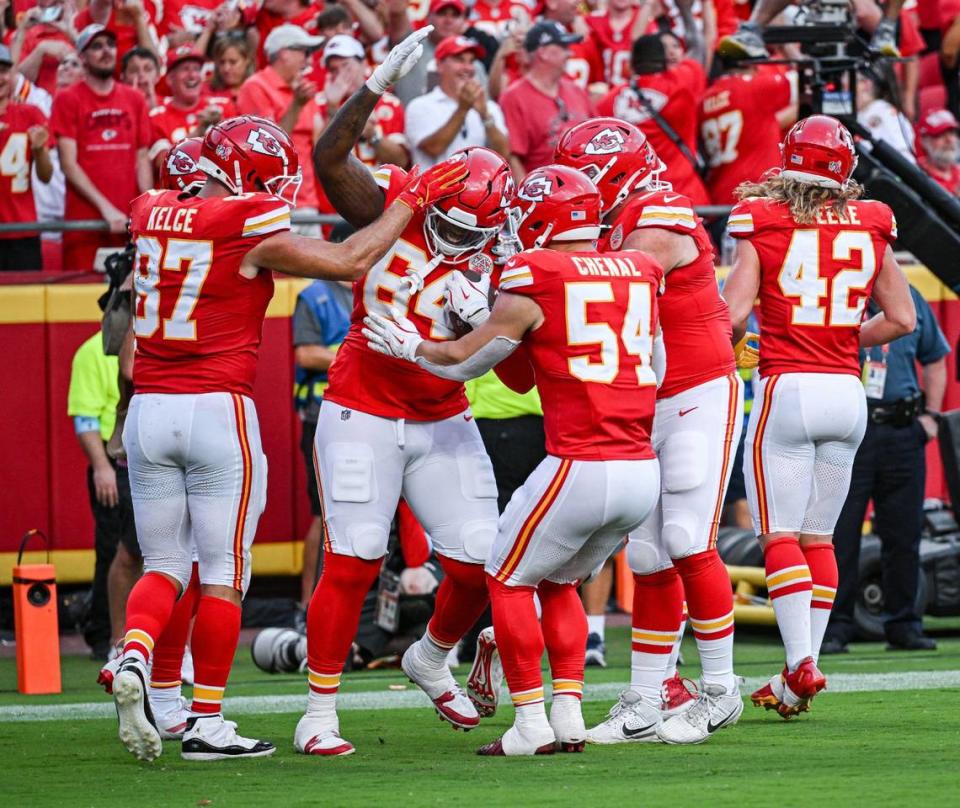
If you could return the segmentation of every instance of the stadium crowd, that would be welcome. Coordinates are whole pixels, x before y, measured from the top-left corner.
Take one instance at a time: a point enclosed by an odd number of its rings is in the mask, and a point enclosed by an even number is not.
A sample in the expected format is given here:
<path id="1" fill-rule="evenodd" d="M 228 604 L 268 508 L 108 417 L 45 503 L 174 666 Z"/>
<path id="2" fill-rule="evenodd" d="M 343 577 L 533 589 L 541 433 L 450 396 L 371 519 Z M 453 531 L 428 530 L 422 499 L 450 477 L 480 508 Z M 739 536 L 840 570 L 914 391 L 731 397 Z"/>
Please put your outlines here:
<path id="1" fill-rule="evenodd" d="M 788 64 L 738 66 L 716 55 L 717 43 L 750 14 L 750 4 L 739 0 L 474 0 L 347 0 L 309 3 L 304 0 L 87 0 L 3 0 L 0 32 L 0 224 L 5 225 L 0 270 L 91 270 L 99 248 L 123 245 L 131 200 L 152 185 L 171 145 L 235 114 L 254 113 L 276 120 L 294 139 L 305 174 L 297 205 L 301 214 L 334 212 L 312 171 L 311 150 L 337 110 L 393 45 L 424 23 L 435 26 L 425 43 L 426 58 L 380 101 L 355 151 L 364 163 L 429 166 L 462 147 L 485 144 L 509 160 L 517 179 L 547 162 L 562 130 L 595 115 L 614 115 L 639 126 L 667 166 L 665 178 L 697 204 L 731 205 L 733 188 L 771 166 L 783 130 L 796 119 L 796 78 Z M 897 47 L 906 60 L 862 76 L 856 88 L 860 123 L 918 163 L 952 194 L 960 193 L 958 64 L 960 53 L 960 2 L 908 0 L 900 12 Z M 9 229 L 18 222 L 105 220 L 110 231 L 72 230 L 60 236 Z M 853 0 L 854 14 L 866 40 L 882 24 L 882 7 L 874 0 Z M 773 55 L 790 58 L 792 45 Z"/>

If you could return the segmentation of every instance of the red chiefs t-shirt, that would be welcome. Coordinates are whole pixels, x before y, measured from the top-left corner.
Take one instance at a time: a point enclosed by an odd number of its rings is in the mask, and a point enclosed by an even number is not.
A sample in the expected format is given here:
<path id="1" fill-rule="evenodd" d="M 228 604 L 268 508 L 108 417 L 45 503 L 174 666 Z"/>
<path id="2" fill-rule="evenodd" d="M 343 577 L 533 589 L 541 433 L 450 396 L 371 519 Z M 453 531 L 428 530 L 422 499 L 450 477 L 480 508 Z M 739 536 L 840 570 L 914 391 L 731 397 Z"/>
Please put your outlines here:
<path id="1" fill-rule="evenodd" d="M 670 397 L 693 387 L 734 372 L 735 363 L 731 340 L 732 330 L 728 309 L 719 292 L 714 266 L 714 254 L 712 244 L 688 197 L 667 191 L 646 192 L 630 197 L 597 247 L 604 253 L 619 249 L 629 234 L 640 228 L 656 228 L 687 235 L 695 240 L 699 256 L 691 263 L 674 269 L 666 276 L 665 289 L 659 303 L 667 360 L 666 375 L 657 394 L 659 398 Z"/>
<path id="2" fill-rule="evenodd" d="M 535 248 L 510 258 L 501 275 L 499 290 L 532 298 L 544 313 L 544 322 L 524 337 L 542 401 L 547 453 L 557 457 L 584 460 L 637 460 L 655 457 L 650 441 L 656 398 L 656 376 L 651 365 L 653 342 L 658 320 L 658 296 L 663 280 L 662 267 L 640 251 L 609 252 L 601 255 L 594 251 L 570 253 Z"/>
<path id="3" fill-rule="evenodd" d="M 225 95 L 203 95 L 194 106 L 187 109 L 175 106 L 172 98 L 168 98 L 149 112 L 151 127 L 151 158 L 169 149 L 175 144 L 186 138 L 198 123 L 198 114 L 210 105 L 219 106 L 222 111 L 222 120 L 236 116 L 237 112 L 231 99 Z"/>
<path id="4" fill-rule="evenodd" d="M 51 118 L 51 128 L 56 138 L 70 138 L 76 141 L 78 163 L 98 188 L 118 210 L 127 211 L 132 200 L 139 194 L 136 172 L 137 150 L 150 147 L 150 124 L 145 100 L 142 94 L 133 88 L 115 81 L 111 91 L 104 95 L 96 94 L 84 80 L 58 92 L 54 100 Z M 75 190 L 68 181 L 66 189 L 65 216 L 67 220 L 100 218 L 99 211 Z"/>
<path id="5" fill-rule="evenodd" d="M 137 250 L 134 278 L 136 295 L 134 387 L 137 393 L 197 393 L 226 392 L 252 395 L 264 316 L 275 287 L 271 271 L 262 270 L 251 280 L 239 274 L 242 260 L 261 240 L 290 229 L 290 209 L 283 201 L 263 192 L 220 198 L 202 198 L 173 191 L 150 191 L 133 201 L 131 216 L 131 231 Z"/>
<path id="6" fill-rule="evenodd" d="M 925 156 L 921 155 L 918 159 L 919 165 L 939 184 L 950 193 L 956 195 L 960 195 L 960 165 L 956 164 L 952 165 L 948 171 L 944 172 L 932 164 Z"/>
<path id="7" fill-rule="evenodd" d="M 512 26 L 518 26 L 525 29 L 529 27 L 536 17 L 539 4 L 536 0 L 502 0 L 494 5 L 487 0 L 476 0 L 470 12 L 468 25 L 485 32 L 501 41 L 509 32 Z"/>
<path id="8" fill-rule="evenodd" d="M 780 163 L 780 128 L 774 114 L 789 104 L 791 95 L 790 80 L 780 71 L 759 71 L 748 75 L 730 74 L 721 76 L 707 90 L 702 101 L 700 131 L 709 171 L 706 181 L 713 204 L 732 204 L 735 200 L 733 191 L 741 182 L 758 180 L 763 173 Z"/>
<path id="9" fill-rule="evenodd" d="M 732 237 L 748 239 L 758 253 L 762 274 L 759 293 L 761 330 L 760 372 L 762 376 L 791 372 L 860 374 L 859 355 L 859 334 L 864 308 L 869 298 L 887 246 L 893 244 L 897 236 L 895 219 L 889 207 L 882 202 L 862 200 L 847 203 L 844 217 L 825 207 L 814 224 L 799 225 L 794 221 L 786 204 L 763 198 L 749 198 L 734 207 L 727 224 Z"/>
<path id="10" fill-rule="evenodd" d="M 73 41 L 57 27 L 49 24 L 41 23 L 27 28 L 24 39 L 20 56 L 21 61 L 27 58 L 37 47 L 41 42 L 51 40 L 64 42 L 73 46 Z M 52 96 L 56 90 L 56 76 L 59 64 L 58 59 L 51 55 L 45 55 L 41 61 L 35 84 L 43 89 Z"/>
<path id="11" fill-rule="evenodd" d="M 706 80 L 702 66 L 694 60 L 688 59 L 661 73 L 637 76 L 634 81 L 643 91 L 644 97 L 649 104 L 673 129 L 694 155 L 697 149 L 697 121 Z M 695 168 L 668 136 L 643 105 L 630 85 L 623 85 L 610 91 L 598 105 L 598 113 L 603 116 L 613 116 L 634 124 L 641 129 L 667 168 L 663 176 L 678 192 L 690 197 L 695 205 L 710 204 L 707 191 Z"/>
<path id="12" fill-rule="evenodd" d="M 47 119 L 43 112 L 36 106 L 24 103 L 8 103 L 6 108 L 0 115 L 0 222 L 28 222 L 38 220 L 31 185 L 31 171 L 33 164 L 33 156 L 27 133 L 28 129 L 36 125 L 46 125 Z M 33 232 L 0 233 L 0 239 L 17 239 L 37 235 Z"/>

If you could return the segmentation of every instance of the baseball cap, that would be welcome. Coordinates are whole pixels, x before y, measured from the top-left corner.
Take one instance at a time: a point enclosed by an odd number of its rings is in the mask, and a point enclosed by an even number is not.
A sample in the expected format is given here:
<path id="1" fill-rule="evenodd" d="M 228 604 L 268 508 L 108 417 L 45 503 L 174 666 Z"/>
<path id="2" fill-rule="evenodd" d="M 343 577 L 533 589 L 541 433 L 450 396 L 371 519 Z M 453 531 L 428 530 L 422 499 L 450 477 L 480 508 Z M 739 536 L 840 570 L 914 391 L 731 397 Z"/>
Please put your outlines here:
<path id="1" fill-rule="evenodd" d="M 0 64 L 14 65 L 10 49 L 5 45 L 0 44 Z"/>
<path id="2" fill-rule="evenodd" d="M 485 50 L 482 45 L 474 39 L 463 36 L 451 36 L 442 40 L 436 47 L 434 55 L 435 60 L 439 61 L 448 57 L 471 51 L 478 58 L 482 58 L 485 54 Z"/>
<path id="3" fill-rule="evenodd" d="M 960 131 L 960 124 L 954 116 L 948 109 L 932 109 L 920 118 L 917 128 L 918 133 L 922 136 L 928 136 L 935 137 L 952 130 L 956 131 Z"/>
<path id="4" fill-rule="evenodd" d="M 445 8 L 451 7 L 456 9 L 461 14 L 466 14 L 466 6 L 462 0 L 432 0 L 429 7 L 429 13 L 432 14 L 437 13 Z"/>
<path id="5" fill-rule="evenodd" d="M 582 35 L 570 33 L 558 22 L 550 20 L 542 20 L 531 27 L 525 36 L 524 45 L 525 50 L 529 52 L 535 51 L 539 48 L 550 44 L 567 45 L 582 42 Z"/>
<path id="6" fill-rule="evenodd" d="M 77 36 L 76 41 L 76 48 L 78 53 L 83 53 L 86 49 L 97 36 L 104 34 L 108 36 L 116 42 L 116 34 L 101 24 L 96 23 L 92 23 L 84 28 Z"/>
<path id="7" fill-rule="evenodd" d="M 202 64 L 205 60 L 203 54 L 193 48 L 189 45 L 182 45 L 168 51 L 167 57 L 166 68 L 168 72 L 172 70 L 180 64 L 189 61 L 194 61 Z"/>
<path id="8" fill-rule="evenodd" d="M 323 62 L 325 63 L 329 58 L 336 57 L 354 58 L 362 60 L 365 58 L 365 51 L 361 43 L 352 36 L 344 34 L 337 34 L 329 39 L 326 44 L 323 51 Z"/>
<path id="9" fill-rule="evenodd" d="M 313 36 L 307 33 L 301 26 L 285 23 L 273 29 L 266 38 L 264 44 L 264 50 L 269 59 L 283 49 L 293 49 L 309 51 L 315 50 L 322 46 L 325 40 L 323 36 Z"/>

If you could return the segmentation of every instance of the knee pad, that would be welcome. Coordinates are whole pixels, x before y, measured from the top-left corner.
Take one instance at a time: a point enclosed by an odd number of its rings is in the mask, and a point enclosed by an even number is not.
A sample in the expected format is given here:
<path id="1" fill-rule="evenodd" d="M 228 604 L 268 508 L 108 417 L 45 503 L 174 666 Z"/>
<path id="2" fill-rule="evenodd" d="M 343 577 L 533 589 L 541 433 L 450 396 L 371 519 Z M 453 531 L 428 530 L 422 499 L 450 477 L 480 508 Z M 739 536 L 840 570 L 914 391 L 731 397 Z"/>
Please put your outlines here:
<path id="1" fill-rule="evenodd" d="M 704 483 L 706 476 L 706 463 L 709 455 L 706 437 L 701 432 L 685 431 L 670 435 L 665 441 L 659 453 L 660 469 L 663 492 L 668 493 L 678 493 L 695 489 Z"/>
<path id="2" fill-rule="evenodd" d="M 491 462 L 482 444 L 470 444 L 457 449 L 457 462 L 460 479 L 462 494 L 469 499 L 489 499 L 496 500 L 498 496 L 498 490 Z"/>
<path id="3" fill-rule="evenodd" d="M 485 563 L 489 558 L 492 546 L 497 534 L 497 522 L 484 519 L 464 523 L 461 527 L 460 532 L 461 542 L 465 558 L 472 562 Z"/>
<path id="4" fill-rule="evenodd" d="M 640 527 L 631 535 L 627 544 L 627 561 L 632 572 L 641 575 L 651 574 L 669 566 L 669 561 L 660 547 L 655 536 L 649 530 Z"/>
<path id="5" fill-rule="evenodd" d="M 698 547 L 698 536 L 701 520 L 695 513 L 684 511 L 674 511 L 667 514 L 662 527 L 662 539 L 663 545 L 671 559 L 685 557 L 706 548 Z"/>
<path id="6" fill-rule="evenodd" d="M 331 443 L 326 450 L 326 458 L 330 477 L 329 481 L 324 478 L 323 483 L 328 486 L 329 494 L 333 501 L 359 503 L 369 502 L 376 497 L 376 489 L 374 473 L 374 455 L 372 446 L 358 443 Z"/>
<path id="7" fill-rule="evenodd" d="M 388 547 L 390 524 L 372 521 L 354 522 L 345 526 L 343 533 L 349 546 L 357 557 L 366 560 L 373 560 L 381 558 L 386 554 Z"/>

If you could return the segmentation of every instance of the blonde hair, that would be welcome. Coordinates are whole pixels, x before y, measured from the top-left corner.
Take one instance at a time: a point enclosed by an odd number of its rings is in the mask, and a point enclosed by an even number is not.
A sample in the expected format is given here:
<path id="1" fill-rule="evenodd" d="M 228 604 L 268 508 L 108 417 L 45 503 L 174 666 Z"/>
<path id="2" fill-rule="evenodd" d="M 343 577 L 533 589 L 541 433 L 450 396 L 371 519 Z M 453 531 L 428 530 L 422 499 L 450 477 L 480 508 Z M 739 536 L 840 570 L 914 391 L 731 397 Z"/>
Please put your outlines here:
<path id="1" fill-rule="evenodd" d="M 766 174 L 757 182 L 743 182 L 734 191 L 736 197 L 741 200 L 748 197 L 765 197 L 787 204 L 794 220 L 799 224 L 809 224 L 815 220 L 817 212 L 828 205 L 839 215 L 845 214 L 846 203 L 859 198 L 863 191 L 862 186 L 851 179 L 840 189 L 825 187 L 782 177 L 777 169 Z"/>

